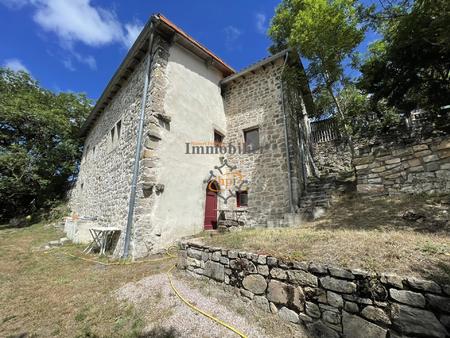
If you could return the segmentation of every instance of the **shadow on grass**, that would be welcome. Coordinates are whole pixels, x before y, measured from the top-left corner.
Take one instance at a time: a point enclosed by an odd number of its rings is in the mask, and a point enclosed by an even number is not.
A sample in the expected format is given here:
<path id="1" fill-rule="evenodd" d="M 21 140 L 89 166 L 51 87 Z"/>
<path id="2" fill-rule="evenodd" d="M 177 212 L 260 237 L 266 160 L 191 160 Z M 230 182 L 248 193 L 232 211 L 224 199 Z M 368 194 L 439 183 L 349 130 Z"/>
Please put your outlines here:
<path id="1" fill-rule="evenodd" d="M 174 338 L 181 337 L 181 335 L 176 329 L 172 327 L 170 328 L 157 327 L 153 329 L 138 336 L 138 338 Z"/>
<path id="2" fill-rule="evenodd" d="M 0 224 L 0 231 L 5 230 L 18 229 L 27 228 L 33 225 L 35 223 L 29 222 L 24 222 L 22 223 L 16 224 L 14 223 Z"/>
<path id="3" fill-rule="evenodd" d="M 327 213 L 325 217 L 314 223 L 318 229 L 342 229 L 365 230 L 408 230 L 431 233 L 441 233 L 450 234 L 450 226 L 448 210 L 450 205 L 450 195 L 437 196 L 407 195 L 387 197 L 375 197 L 371 198 L 356 194 L 352 194 L 343 197 L 333 205 L 332 209 Z M 409 218 L 407 214 L 404 218 L 405 213 L 411 213 Z"/>
<path id="4" fill-rule="evenodd" d="M 441 284 L 450 284 L 450 262 L 441 261 L 437 262 L 434 262 L 426 264 L 422 264 L 418 263 L 410 265 L 410 269 L 415 272 L 419 274 L 422 278 L 434 281 Z"/>

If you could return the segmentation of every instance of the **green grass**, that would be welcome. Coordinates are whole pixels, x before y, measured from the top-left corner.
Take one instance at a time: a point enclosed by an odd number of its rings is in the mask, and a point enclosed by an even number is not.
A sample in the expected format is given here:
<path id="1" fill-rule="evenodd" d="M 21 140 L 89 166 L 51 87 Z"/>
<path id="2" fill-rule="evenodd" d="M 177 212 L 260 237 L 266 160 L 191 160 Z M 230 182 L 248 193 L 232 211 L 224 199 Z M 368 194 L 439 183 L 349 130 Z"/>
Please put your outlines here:
<path id="1" fill-rule="evenodd" d="M 357 196 L 348 196 L 336 201 L 324 218 L 314 222 L 306 222 L 296 227 L 286 228 L 252 228 L 211 236 L 207 233 L 203 233 L 203 241 L 210 245 L 271 255 L 289 260 L 310 261 L 351 268 L 360 268 L 380 272 L 392 272 L 405 275 L 412 275 L 450 282 L 450 234 L 448 214 L 449 204 L 448 196 L 404 196 L 375 198 L 370 200 L 362 199 Z M 410 209 L 425 216 L 422 220 L 414 222 L 405 220 L 402 216 L 405 211 Z"/>
<path id="2" fill-rule="evenodd" d="M 137 281 L 144 277 L 167 270 L 170 262 L 108 266 L 89 263 L 66 255 L 65 252 L 81 256 L 83 246 L 75 245 L 68 245 L 46 251 L 41 248 L 49 241 L 65 236 L 53 227 L 39 222 L 28 227 L 18 228 L 0 227 L 0 336 L 5 337 L 26 333 L 28 336 L 55 337 L 138 337 L 144 328 L 147 314 L 137 309 L 131 304 L 118 301 L 112 292 L 127 283 Z"/>

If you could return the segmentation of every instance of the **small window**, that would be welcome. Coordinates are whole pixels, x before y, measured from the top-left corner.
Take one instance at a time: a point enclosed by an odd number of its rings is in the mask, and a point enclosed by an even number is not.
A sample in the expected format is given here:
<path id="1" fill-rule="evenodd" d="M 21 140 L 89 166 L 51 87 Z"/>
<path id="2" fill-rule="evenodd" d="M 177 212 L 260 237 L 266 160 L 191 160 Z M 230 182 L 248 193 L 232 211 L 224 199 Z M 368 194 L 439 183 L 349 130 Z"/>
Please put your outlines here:
<path id="1" fill-rule="evenodd" d="M 95 152 L 96 148 L 97 147 L 93 146 L 92 151 L 92 155 L 95 156 Z"/>
<path id="2" fill-rule="evenodd" d="M 119 142 L 121 135 L 121 120 L 119 120 L 116 124 L 117 135 L 117 139 Z"/>
<path id="3" fill-rule="evenodd" d="M 214 133 L 214 145 L 219 146 L 221 146 L 223 142 L 224 136 L 220 133 L 215 130 Z"/>
<path id="4" fill-rule="evenodd" d="M 236 194 L 237 207 L 244 207 L 248 206 L 248 192 L 246 191 L 237 191 Z"/>
<path id="5" fill-rule="evenodd" d="M 112 128 L 110 132 L 110 149 L 112 150 L 119 144 L 121 135 L 121 120 L 119 120 Z"/>
<path id="6" fill-rule="evenodd" d="M 258 127 L 253 129 L 247 130 L 244 131 L 244 138 L 245 144 L 247 151 L 254 151 L 258 150 L 260 146 L 259 141 L 259 131 Z"/>
<path id="7" fill-rule="evenodd" d="M 113 146 L 115 139 L 115 125 L 111 130 L 110 134 L 111 136 L 111 143 Z"/>
<path id="8" fill-rule="evenodd" d="M 90 149 L 89 145 L 87 145 L 85 153 L 85 158 L 88 159 L 89 155 L 89 151 Z"/>

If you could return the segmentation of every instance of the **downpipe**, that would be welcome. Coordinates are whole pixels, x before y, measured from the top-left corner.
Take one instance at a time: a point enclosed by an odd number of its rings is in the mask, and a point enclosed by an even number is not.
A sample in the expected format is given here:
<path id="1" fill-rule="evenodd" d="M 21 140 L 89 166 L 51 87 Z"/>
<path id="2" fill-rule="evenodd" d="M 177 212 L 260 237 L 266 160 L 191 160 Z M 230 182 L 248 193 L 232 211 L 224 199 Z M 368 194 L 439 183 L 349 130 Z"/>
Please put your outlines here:
<path id="1" fill-rule="evenodd" d="M 281 78 L 281 91 L 282 107 L 284 123 L 284 130 L 285 142 L 287 162 L 288 176 L 289 203 L 289 207 L 290 213 L 294 213 L 293 196 L 292 185 L 291 170 L 291 166 L 289 146 L 288 137 L 288 131 L 286 111 L 285 104 L 284 93 L 284 89 L 283 78 Z M 282 70 L 283 75 L 286 66 L 289 54 L 289 51 L 287 51 L 286 54 Z"/>
<path id="2" fill-rule="evenodd" d="M 130 196 L 126 229 L 124 245 L 124 249 L 122 257 L 124 259 L 128 258 L 131 236 L 131 232 L 133 225 L 136 196 L 137 184 L 139 173 L 141 152 L 142 150 L 142 143 L 144 124 L 146 103 L 147 105 L 148 90 L 151 73 L 151 66 L 153 62 L 153 53 L 152 53 L 154 42 L 154 24 L 153 20 L 150 24 L 150 30 L 149 45 L 147 61 L 145 72 L 144 86 L 141 103 L 141 109 L 139 119 L 135 154 Z"/>

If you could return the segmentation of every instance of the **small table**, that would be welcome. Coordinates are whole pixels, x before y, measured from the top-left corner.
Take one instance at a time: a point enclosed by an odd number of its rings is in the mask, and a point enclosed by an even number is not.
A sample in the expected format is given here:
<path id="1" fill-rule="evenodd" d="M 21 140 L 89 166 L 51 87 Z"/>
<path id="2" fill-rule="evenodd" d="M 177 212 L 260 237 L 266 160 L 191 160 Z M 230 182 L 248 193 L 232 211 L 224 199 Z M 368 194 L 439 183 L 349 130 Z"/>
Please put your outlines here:
<path id="1" fill-rule="evenodd" d="M 116 233 L 120 233 L 121 229 L 117 227 L 93 227 L 88 229 L 93 239 L 83 252 L 85 253 L 89 253 L 93 250 L 95 246 L 98 246 L 100 250 L 100 255 L 106 255 L 106 249 Z"/>

